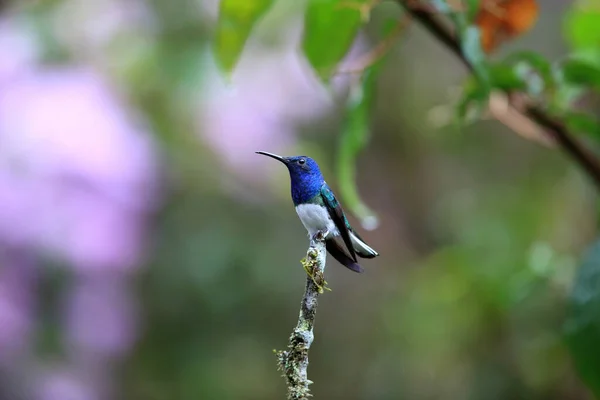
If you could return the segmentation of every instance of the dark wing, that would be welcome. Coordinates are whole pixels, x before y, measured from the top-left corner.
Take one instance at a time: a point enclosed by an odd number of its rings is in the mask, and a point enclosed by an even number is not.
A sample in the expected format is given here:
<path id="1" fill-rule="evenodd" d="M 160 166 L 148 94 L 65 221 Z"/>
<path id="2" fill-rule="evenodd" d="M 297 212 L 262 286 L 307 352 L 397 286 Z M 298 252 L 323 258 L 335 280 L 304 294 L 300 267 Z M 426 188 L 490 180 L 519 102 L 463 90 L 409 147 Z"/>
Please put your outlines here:
<path id="1" fill-rule="evenodd" d="M 357 261 L 356 255 L 351 241 L 348 229 L 348 223 L 341 206 L 336 199 L 334 194 L 327 184 L 324 184 L 321 188 L 321 195 L 325 205 L 328 210 L 330 216 L 336 225 L 353 261 Z"/>
<path id="2" fill-rule="evenodd" d="M 334 239 L 330 239 L 325 241 L 327 251 L 340 263 L 349 269 L 355 272 L 360 273 L 364 271 L 362 267 L 356 262 L 351 259 L 346 253 L 338 242 Z"/>

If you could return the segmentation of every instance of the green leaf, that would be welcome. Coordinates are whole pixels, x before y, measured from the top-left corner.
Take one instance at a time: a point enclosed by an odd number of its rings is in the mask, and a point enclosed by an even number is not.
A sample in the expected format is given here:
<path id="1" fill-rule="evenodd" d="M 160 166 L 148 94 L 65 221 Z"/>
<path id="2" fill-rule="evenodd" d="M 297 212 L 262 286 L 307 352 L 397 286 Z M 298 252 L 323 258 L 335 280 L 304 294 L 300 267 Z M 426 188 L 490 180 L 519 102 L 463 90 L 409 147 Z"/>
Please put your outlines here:
<path id="1" fill-rule="evenodd" d="M 559 62 L 552 64 L 552 71 L 556 86 L 554 95 L 551 99 L 550 108 L 555 113 L 560 113 L 572 108 L 575 103 L 589 90 L 598 89 L 597 77 L 600 70 L 600 46 L 596 48 L 589 48 L 578 50 L 572 53 L 566 61 Z"/>
<path id="2" fill-rule="evenodd" d="M 349 100 L 346 125 L 341 137 L 337 166 L 337 170 L 340 192 L 345 204 L 354 215 L 361 220 L 362 225 L 368 229 L 374 229 L 378 223 L 377 216 L 364 203 L 361 199 L 356 186 L 356 168 L 358 155 L 368 142 L 370 137 L 369 117 L 371 104 L 373 100 L 377 74 L 381 64 L 377 64 L 364 72 L 362 84 L 356 87 Z"/>
<path id="3" fill-rule="evenodd" d="M 556 84 L 556 91 L 550 99 L 549 105 L 549 109 L 556 113 L 563 113 L 573 108 L 574 103 L 578 100 L 585 91 L 581 86 L 571 84 L 565 81 L 564 75 L 560 64 L 553 64 L 553 74 Z"/>
<path id="4" fill-rule="evenodd" d="M 543 81 L 544 85 L 547 89 L 553 89 L 556 83 L 554 77 L 552 65 L 545 57 L 537 53 L 530 51 L 523 51 L 512 54 L 506 58 L 505 63 L 515 66 L 526 65 L 536 72 Z"/>
<path id="5" fill-rule="evenodd" d="M 600 240 L 597 240 L 587 253 L 578 271 L 574 286 L 569 297 L 567 314 L 567 318 L 564 327 L 566 340 L 576 367 L 582 379 L 596 396 L 600 396 L 600 355 L 598 347 L 600 340 Z"/>
<path id="6" fill-rule="evenodd" d="M 385 20 L 381 25 L 380 29 L 380 33 L 382 37 L 385 37 L 391 34 L 396 29 L 398 25 L 400 17 L 396 17 L 394 18 L 390 18 Z"/>
<path id="7" fill-rule="evenodd" d="M 466 1 L 462 3 L 466 3 L 467 11 L 467 16 L 469 20 L 469 21 L 473 21 L 475 18 L 480 8 L 480 0 L 466 0 Z"/>
<path id="8" fill-rule="evenodd" d="M 487 86 L 489 91 L 489 79 L 487 58 L 481 47 L 480 30 L 469 22 L 472 18 L 471 13 L 477 2 L 473 0 L 468 4 L 468 12 L 465 13 L 461 10 L 456 10 L 445 0 L 432 0 L 431 4 L 436 8 L 438 12 L 448 15 L 455 27 L 459 40 L 461 46 L 461 50 L 465 58 L 473 68 L 474 74 L 480 81 L 481 85 Z"/>
<path id="9" fill-rule="evenodd" d="M 214 48 L 216 59 L 223 71 L 229 74 L 235 67 L 241 55 L 247 40 L 251 33 L 256 23 L 268 10 L 274 2 L 274 0 L 221 0 L 214 44 Z"/>
<path id="10" fill-rule="evenodd" d="M 302 40 L 302 48 L 307 59 L 319 77 L 325 81 L 329 79 L 338 64 L 348 51 L 361 25 L 361 16 L 358 6 L 368 0 L 358 0 L 345 2 L 340 0 L 309 0 L 304 21 L 304 32 Z M 357 3 L 355 6 L 346 3 Z"/>
<path id="11" fill-rule="evenodd" d="M 512 54 L 502 62 L 488 67 L 492 87 L 501 89 L 506 91 L 515 90 L 524 91 L 535 97 L 556 89 L 556 81 L 552 64 L 542 56 L 534 52 L 526 51 Z"/>
<path id="12" fill-rule="evenodd" d="M 565 19 L 564 32 L 566 38 L 570 45 L 575 49 L 579 49 L 600 46 L 600 10 L 597 6 L 586 8 L 575 4 L 575 8 L 568 13 Z"/>
<path id="13" fill-rule="evenodd" d="M 504 64 L 497 64 L 489 67 L 489 74 L 492 87 L 504 90 L 522 90 L 526 89 L 526 84 L 515 68 L 512 66 Z"/>
<path id="14" fill-rule="evenodd" d="M 597 66 L 586 61 L 577 59 L 570 59 L 561 64 L 563 81 L 570 84 L 584 86 L 597 89 L 600 89 L 600 68 Z"/>
<path id="15" fill-rule="evenodd" d="M 455 123 L 459 128 L 480 118 L 482 112 L 487 106 L 490 92 L 487 88 L 479 84 L 479 82 L 473 78 L 470 78 L 463 87 L 463 93 L 456 107 L 455 119 Z"/>
<path id="16" fill-rule="evenodd" d="M 474 26 L 470 26 L 466 25 L 465 16 L 461 14 L 455 18 L 457 28 L 462 27 L 460 35 L 462 51 L 465 57 L 473 67 L 475 75 L 477 76 L 482 85 L 489 85 L 489 76 L 486 56 L 481 47 L 480 36 L 480 32 L 478 28 Z M 457 21 L 461 19 L 461 23 Z"/>

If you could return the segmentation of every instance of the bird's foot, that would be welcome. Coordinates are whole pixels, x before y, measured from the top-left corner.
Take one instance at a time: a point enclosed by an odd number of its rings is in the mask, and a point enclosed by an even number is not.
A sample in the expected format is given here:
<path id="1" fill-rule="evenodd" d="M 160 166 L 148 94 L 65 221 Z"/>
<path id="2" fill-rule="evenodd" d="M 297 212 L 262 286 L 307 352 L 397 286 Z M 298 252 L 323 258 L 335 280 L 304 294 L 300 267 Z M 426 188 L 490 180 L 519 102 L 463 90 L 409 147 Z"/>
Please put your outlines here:
<path id="1" fill-rule="evenodd" d="M 301 260 L 303 268 L 309 277 L 315 285 L 317 289 L 318 293 L 322 294 L 325 290 L 330 291 L 332 290 L 327 286 L 327 281 L 325 281 L 323 271 L 318 268 L 317 259 L 317 252 L 313 249 L 308 253 L 308 257 Z"/>
<path id="2" fill-rule="evenodd" d="M 327 230 L 319 230 L 312 236 L 312 240 L 315 241 L 319 241 L 321 242 L 325 240 L 329 234 L 329 231 Z"/>
<path id="3" fill-rule="evenodd" d="M 328 286 L 328 282 L 324 279 L 324 275 L 322 271 L 320 270 L 316 270 L 312 275 L 308 274 L 317 288 L 318 292 L 318 293 L 322 294 L 325 291 L 331 291 L 331 290 Z"/>

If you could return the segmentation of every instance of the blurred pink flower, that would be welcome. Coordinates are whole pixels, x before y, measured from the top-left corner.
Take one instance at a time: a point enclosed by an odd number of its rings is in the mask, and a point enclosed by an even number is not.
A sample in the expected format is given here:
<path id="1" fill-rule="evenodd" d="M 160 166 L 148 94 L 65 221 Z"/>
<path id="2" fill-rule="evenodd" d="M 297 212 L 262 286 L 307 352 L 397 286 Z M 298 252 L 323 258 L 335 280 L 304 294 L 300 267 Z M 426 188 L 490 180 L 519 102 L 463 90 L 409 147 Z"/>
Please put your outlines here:
<path id="1" fill-rule="evenodd" d="M 75 69 L 62 69 L 28 74 L 3 86 L 0 95 L 0 240 L 48 251 L 62 258 L 82 271 L 131 269 L 138 263 L 143 241 L 144 218 L 156 203 L 156 166 L 155 151 L 150 136 L 134 119 L 98 75 L 90 71 Z"/>
<path id="2" fill-rule="evenodd" d="M 9 251 L 3 251 L 0 260 L 2 266 L 0 270 L 0 355 L 4 361 L 10 357 L 20 353 L 27 344 L 32 323 L 31 318 L 35 285 L 34 270 L 28 261 Z"/>
<path id="3" fill-rule="evenodd" d="M 296 48 L 301 32 L 300 20 L 289 23 L 287 30 L 281 34 L 282 45 L 278 52 L 265 48 L 251 40 L 234 72 L 230 86 L 218 78 L 219 72 L 213 70 L 214 78 L 209 83 L 198 120 L 198 130 L 204 134 L 204 139 L 221 157 L 234 172 L 248 180 L 260 179 L 260 174 L 256 174 L 256 168 L 264 164 L 253 152 L 257 150 L 278 151 L 284 152 L 296 144 L 295 125 L 301 121 L 318 117 L 324 115 L 331 110 L 333 103 L 328 94 L 304 63 Z"/>
<path id="4" fill-rule="evenodd" d="M 135 302 L 126 283 L 119 279 L 107 279 L 85 279 L 77 281 L 66 301 L 67 329 L 67 335 L 71 349 L 77 356 L 86 355 L 101 359 L 117 357 L 121 355 L 129 349 L 135 338 L 135 330 L 137 323 Z"/>
<path id="5" fill-rule="evenodd" d="M 147 35 L 154 31 L 156 27 L 155 17 L 145 0 L 129 0 L 125 2 L 117 0 L 106 0 L 95 2 L 91 2 L 87 0 L 71 0 L 58 3 L 54 13 L 53 24 L 53 32 L 61 43 L 80 56 L 88 57 L 100 63 L 106 63 L 106 58 L 104 52 L 114 39 L 122 35 Z"/>
<path id="6" fill-rule="evenodd" d="M 33 63 L 35 56 L 14 28 L 0 22 L 0 357 L 4 362 L 12 351 L 19 353 L 27 345 L 29 331 L 35 316 L 34 266 L 23 265 L 18 256 L 42 254 L 59 260 L 73 269 L 75 282 L 65 292 L 64 344 L 68 350 L 64 366 L 43 371 L 39 380 L 30 385 L 40 400 L 106 400 L 106 386 L 110 383 L 111 361 L 130 349 L 136 337 L 138 321 L 135 304 L 129 283 L 130 273 L 141 264 L 149 219 L 161 200 L 158 182 L 158 154 L 149 131 L 100 75 L 91 70 L 78 68 L 37 69 Z M 114 26 L 108 22 L 96 24 L 98 41 L 103 41 Z M 4 26 L 13 36 L 2 36 Z"/>
<path id="7" fill-rule="evenodd" d="M 102 388 L 86 375 L 85 377 L 85 371 L 69 369 L 58 365 L 52 365 L 42 371 L 37 383 L 36 400 L 101 400 L 105 399 Z"/>

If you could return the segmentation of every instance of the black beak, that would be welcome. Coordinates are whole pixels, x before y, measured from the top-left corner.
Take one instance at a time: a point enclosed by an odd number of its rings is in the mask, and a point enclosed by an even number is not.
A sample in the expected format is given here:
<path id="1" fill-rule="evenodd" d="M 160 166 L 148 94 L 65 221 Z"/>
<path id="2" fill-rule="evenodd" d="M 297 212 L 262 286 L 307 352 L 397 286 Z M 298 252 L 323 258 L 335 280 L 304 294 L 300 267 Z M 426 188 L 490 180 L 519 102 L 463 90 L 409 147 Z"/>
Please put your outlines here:
<path id="1" fill-rule="evenodd" d="M 260 151 L 257 151 L 256 154 L 259 154 L 267 156 L 275 159 L 285 164 L 287 164 L 287 158 L 272 153 Z"/>

